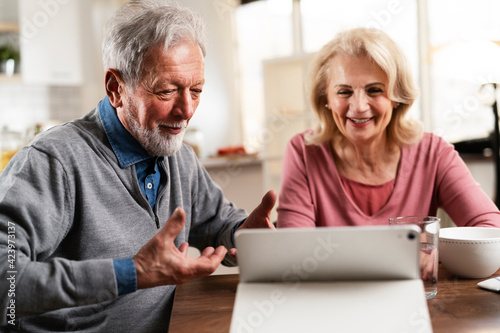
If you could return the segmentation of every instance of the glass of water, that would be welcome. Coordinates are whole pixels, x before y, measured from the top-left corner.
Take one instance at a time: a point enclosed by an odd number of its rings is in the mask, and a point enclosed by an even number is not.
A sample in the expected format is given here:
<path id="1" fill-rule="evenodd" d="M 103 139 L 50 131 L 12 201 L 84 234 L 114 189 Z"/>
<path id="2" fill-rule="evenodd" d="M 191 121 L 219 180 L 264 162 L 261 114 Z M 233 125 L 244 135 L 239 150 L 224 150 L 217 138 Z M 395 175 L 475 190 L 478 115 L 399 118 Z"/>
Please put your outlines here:
<path id="1" fill-rule="evenodd" d="M 402 216 L 388 219 L 391 225 L 407 225 L 409 224 L 418 226 L 421 231 L 420 248 L 421 246 L 420 261 L 420 265 L 421 277 L 424 283 L 426 298 L 430 299 L 434 298 L 437 293 L 438 271 L 438 263 L 439 257 L 438 253 L 440 218 L 431 216 Z"/>

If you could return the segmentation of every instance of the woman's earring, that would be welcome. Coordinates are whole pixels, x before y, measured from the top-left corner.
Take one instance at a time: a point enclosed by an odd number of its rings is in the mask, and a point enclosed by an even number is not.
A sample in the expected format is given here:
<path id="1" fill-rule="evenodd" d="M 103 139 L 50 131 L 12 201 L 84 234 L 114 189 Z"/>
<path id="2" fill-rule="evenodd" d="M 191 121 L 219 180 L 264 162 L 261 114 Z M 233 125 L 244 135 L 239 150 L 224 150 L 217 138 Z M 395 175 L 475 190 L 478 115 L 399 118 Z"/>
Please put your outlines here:
<path id="1" fill-rule="evenodd" d="M 329 109 L 329 105 L 327 104 L 325 104 L 325 108 Z"/>

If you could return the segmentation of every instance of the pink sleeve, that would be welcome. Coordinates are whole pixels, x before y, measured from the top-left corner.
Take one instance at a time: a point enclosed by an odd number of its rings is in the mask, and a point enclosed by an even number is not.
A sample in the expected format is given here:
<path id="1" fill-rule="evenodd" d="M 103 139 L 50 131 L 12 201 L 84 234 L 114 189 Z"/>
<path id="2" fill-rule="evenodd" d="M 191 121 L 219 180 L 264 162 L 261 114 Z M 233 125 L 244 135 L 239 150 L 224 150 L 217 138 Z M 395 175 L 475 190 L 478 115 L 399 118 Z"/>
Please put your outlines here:
<path id="1" fill-rule="evenodd" d="M 497 207 L 481 188 L 473 178 L 465 164 L 451 145 L 443 141 L 438 150 L 441 157 L 437 166 L 436 183 L 438 203 L 458 226 L 479 226 L 500 227 L 500 213 Z"/>
<path id="2" fill-rule="evenodd" d="M 301 135 L 297 135 L 291 139 L 286 148 L 283 163 L 283 168 L 281 182 L 281 190 L 279 194 L 279 204 L 277 210 L 278 214 L 277 227 L 315 227 L 315 209 L 312 201 L 311 192 L 308 183 L 308 177 L 304 157 L 304 143 Z"/>

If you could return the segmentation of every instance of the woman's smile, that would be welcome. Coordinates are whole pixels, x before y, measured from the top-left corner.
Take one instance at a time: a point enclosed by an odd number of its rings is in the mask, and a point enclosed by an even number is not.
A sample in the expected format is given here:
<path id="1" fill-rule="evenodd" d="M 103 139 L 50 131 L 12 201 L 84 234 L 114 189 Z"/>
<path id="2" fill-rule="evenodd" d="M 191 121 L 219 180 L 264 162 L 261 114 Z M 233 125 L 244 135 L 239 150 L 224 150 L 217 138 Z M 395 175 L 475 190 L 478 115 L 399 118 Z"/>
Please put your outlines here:
<path id="1" fill-rule="evenodd" d="M 374 117 L 368 118 L 351 118 L 347 117 L 347 119 L 351 121 L 355 126 L 366 125 L 374 119 Z"/>

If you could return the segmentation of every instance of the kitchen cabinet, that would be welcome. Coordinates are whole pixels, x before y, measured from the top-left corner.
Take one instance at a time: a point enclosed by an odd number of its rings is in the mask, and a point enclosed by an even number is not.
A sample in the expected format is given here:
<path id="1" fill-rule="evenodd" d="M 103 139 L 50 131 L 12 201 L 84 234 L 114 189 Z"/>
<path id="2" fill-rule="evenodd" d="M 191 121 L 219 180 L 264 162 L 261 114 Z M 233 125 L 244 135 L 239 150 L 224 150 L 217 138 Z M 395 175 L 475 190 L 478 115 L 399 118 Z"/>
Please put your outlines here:
<path id="1" fill-rule="evenodd" d="M 293 135 L 315 127 L 317 123 L 316 117 L 310 108 L 305 89 L 305 83 L 308 67 L 313 54 L 301 54 L 288 57 L 264 61 L 264 76 L 266 123 L 266 133 L 263 137 L 265 154 L 264 165 L 264 178 L 266 189 L 274 189 L 279 193 L 280 188 L 283 157 L 286 145 Z M 273 212 L 273 217 L 277 216 Z"/>
<path id="2" fill-rule="evenodd" d="M 0 33 L 18 33 L 19 31 L 19 27 L 17 23 L 13 22 L 4 21 L 0 21 Z"/>
<path id="3" fill-rule="evenodd" d="M 20 46 L 22 59 L 21 64 L 21 70 L 24 82 L 37 84 L 60 85 L 80 85 L 86 81 L 92 50 L 83 45 L 91 45 L 90 40 L 92 33 L 88 31 L 91 24 L 91 0 L 81 0 L 77 1 L 57 0 L 44 1 L 20 0 L 19 4 Z"/>
<path id="4" fill-rule="evenodd" d="M 19 32 L 18 19 L 18 7 L 17 0 L 0 0 L 0 34 L 17 33 Z"/>

